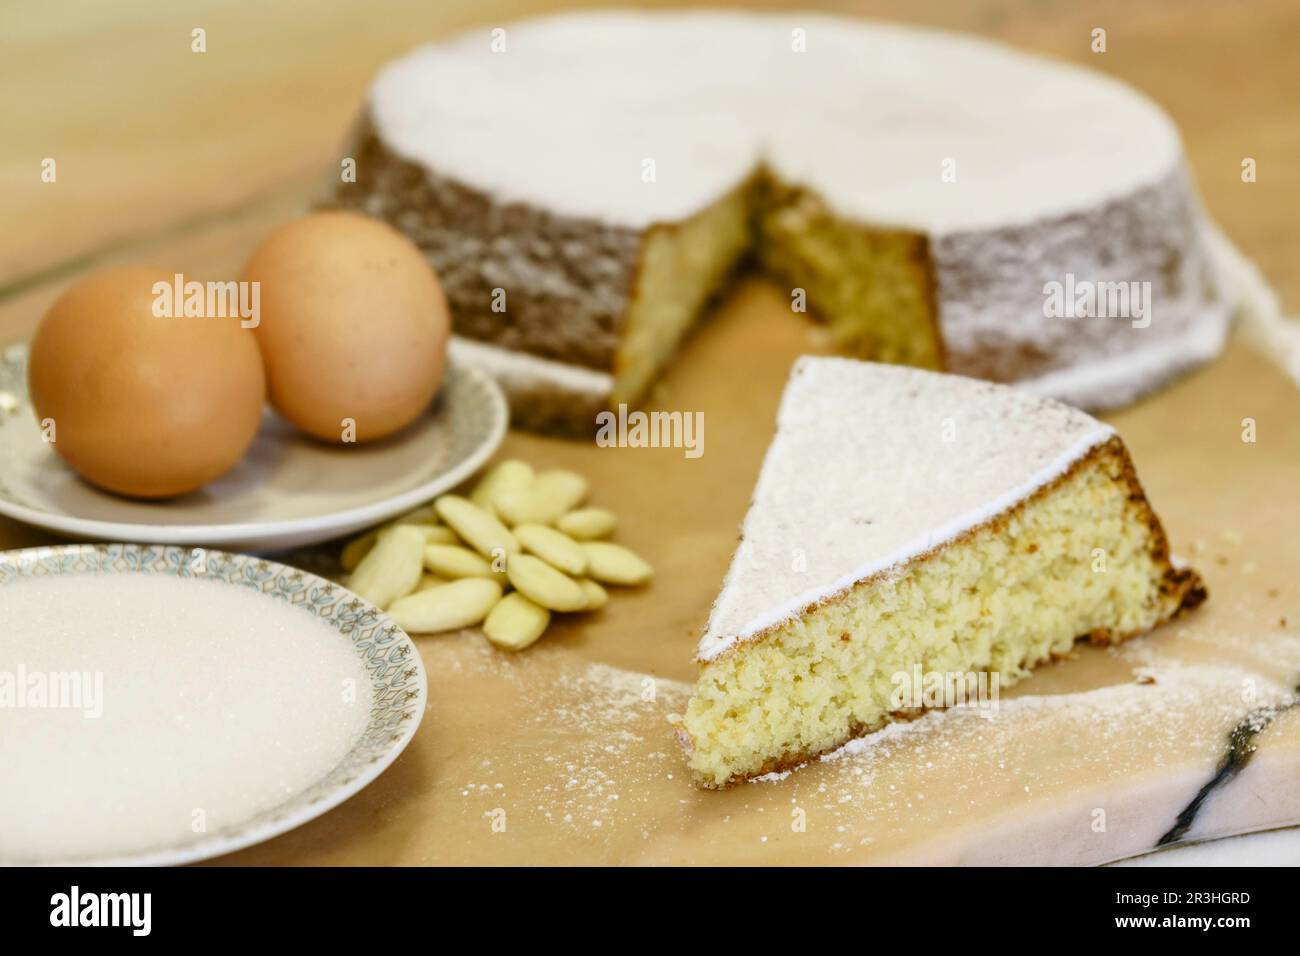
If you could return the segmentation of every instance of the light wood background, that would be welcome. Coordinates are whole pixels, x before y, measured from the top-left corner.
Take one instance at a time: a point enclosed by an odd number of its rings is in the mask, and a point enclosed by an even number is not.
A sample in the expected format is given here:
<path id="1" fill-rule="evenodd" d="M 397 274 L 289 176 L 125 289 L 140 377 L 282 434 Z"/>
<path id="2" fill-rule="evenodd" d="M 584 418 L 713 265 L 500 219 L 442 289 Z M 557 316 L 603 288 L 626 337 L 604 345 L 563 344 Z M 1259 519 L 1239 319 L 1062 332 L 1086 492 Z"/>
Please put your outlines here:
<path id="1" fill-rule="evenodd" d="M 232 862 L 309 863 L 736 861 L 880 860 L 934 836 L 901 818 L 837 810 L 835 828 L 813 824 L 800 841 L 776 836 L 793 800 L 825 783 L 831 771 L 815 766 L 780 784 L 707 795 L 690 790 L 663 717 L 681 704 L 682 682 L 691 679 L 693 644 L 726 565 L 772 425 L 779 389 L 794 355 L 822 349 L 814 329 L 792 321 L 778 292 L 755 280 L 743 285 L 698 335 L 657 394 L 660 404 L 705 412 L 706 454 L 689 462 L 678 451 L 609 449 L 512 433 L 503 452 L 589 473 L 597 500 L 624 516 L 620 537 L 657 564 L 657 582 L 643 593 L 618 595 L 598 617 L 561 624 L 535 652 L 506 661 L 474 634 L 419 640 L 431 679 L 431 707 L 409 752 L 362 795 L 294 833 L 230 858 Z M 180 4 L 128 0 L 111 4 L 8 4 L 0 8 L 0 88 L 5 107 L 0 152 L 4 231 L 0 233 L 0 344 L 24 339 L 53 298 L 87 268 L 149 261 L 201 277 L 233 275 L 259 236 L 297 211 L 325 173 L 373 73 L 384 61 L 422 41 L 472 25 L 494 26 L 553 5 L 533 2 L 318 2 L 308 5 L 234 0 Z M 1300 306 L 1300 161 L 1300 5 L 1288 0 L 1235 3 L 1182 0 L 1083 3 L 1066 0 L 888 1 L 819 4 L 824 9 L 968 31 L 1094 67 L 1133 83 L 1167 108 L 1183 131 L 1190 163 L 1211 214 L 1277 286 L 1291 312 Z M 1176 635 L 1162 637 L 1170 654 L 1210 642 L 1230 659 L 1265 657 L 1283 669 L 1300 622 L 1300 406 L 1294 386 L 1237 341 L 1223 360 L 1115 417 L 1178 550 L 1193 558 L 1209 578 L 1213 600 Z M 1131 680 L 1126 662 L 1087 651 L 1031 680 L 1035 693 L 1062 693 Z M 624 707 L 606 665 L 657 679 L 662 691 L 654 707 Z M 1031 798 L 1006 785 L 964 808 L 976 821 L 1026 809 Z M 49 542 L 42 533 L 0 520 L 0 548 Z M 491 835 L 485 815 L 500 806 L 512 814 L 509 836 Z M 1069 787 L 1072 771 L 1045 750 L 1033 757 Z M 1142 761 L 1087 773 L 1118 786 Z M 1240 442 L 1240 420 L 1258 420 L 1259 443 Z M 1240 182 L 1242 158 L 1257 159 L 1258 183 Z M 1090 30 L 1108 32 L 1108 52 L 1090 53 Z M 194 27 L 206 29 L 207 53 L 189 51 Z M 41 183 L 41 162 L 56 159 L 58 182 Z M 1190 765 L 1206 756 L 1193 748 L 1170 759 Z M 1240 635 L 1259 635 L 1255 652 L 1240 649 Z"/>

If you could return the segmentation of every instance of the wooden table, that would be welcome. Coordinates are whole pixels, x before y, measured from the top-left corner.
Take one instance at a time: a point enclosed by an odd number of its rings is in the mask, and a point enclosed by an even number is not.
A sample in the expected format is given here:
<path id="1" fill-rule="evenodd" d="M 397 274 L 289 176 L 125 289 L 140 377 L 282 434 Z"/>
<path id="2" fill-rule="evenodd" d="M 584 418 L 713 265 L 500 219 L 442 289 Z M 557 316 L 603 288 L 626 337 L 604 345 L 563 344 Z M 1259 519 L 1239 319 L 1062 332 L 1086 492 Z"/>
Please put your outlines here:
<path id="1" fill-rule="evenodd" d="M 778 291 L 757 280 L 744 283 L 702 329 L 655 395 L 659 406 L 705 412 L 706 454 L 690 461 L 678 450 L 607 449 L 512 432 L 502 453 L 581 470 L 593 479 L 596 500 L 623 516 L 620 537 L 657 565 L 653 587 L 616 597 L 599 616 L 558 625 L 536 649 L 514 658 L 495 653 L 477 633 L 418 640 L 430 677 L 430 709 L 409 751 L 362 795 L 290 834 L 225 859 L 230 863 L 639 862 L 831 862 L 1002 859 L 1099 860 L 1151 844 L 1212 769 L 1236 713 L 1233 702 L 1201 693 L 1190 713 L 1180 703 L 1186 681 L 1163 678 L 1133 703 L 1135 666 L 1171 673 L 1213 665 L 1284 685 L 1300 672 L 1300 397 L 1294 385 L 1237 339 L 1222 360 L 1111 419 L 1125 436 L 1174 543 L 1208 578 L 1213 599 L 1192 618 L 1118 652 L 1084 650 L 1005 695 L 1014 720 L 981 726 L 954 720 L 841 762 L 811 766 L 782 781 L 705 794 L 690 788 L 665 717 L 683 706 L 696 638 L 731 553 L 792 357 L 824 350 L 816 328 L 792 320 Z M 301 209 L 323 178 L 376 67 L 420 40 L 545 9 L 542 3 L 317 2 L 308 14 L 248 0 L 176 7 L 139 2 L 0 12 L 0 34 L 8 38 L 0 69 L 9 101 L 0 153 L 6 228 L 0 240 L 0 344 L 25 338 L 54 296 L 88 268 L 149 261 L 202 277 L 232 276 L 261 234 Z M 1300 6 L 1286 0 L 1239 4 L 1161 0 L 1058 5 L 1016 0 L 894 2 L 826 4 L 829 9 L 975 32 L 1097 68 L 1132 82 L 1168 109 L 1183 131 L 1191 164 L 1211 214 L 1267 274 L 1293 312 L 1300 304 L 1300 231 L 1293 226 L 1300 195 Z M 1268 810 L 1236 818 L 1227 794 L 1219 818 L 1269 824 L 1298 821 L 1300 721 L 1282 714 L 1238 786 Z M 0 520 L 0 548 L 50 542 L 43 533 Z M 1109 807 L 1110 829 L 1080 837 L 1071 827 Z M 1242 158 L 1258 161 L 1258 183 L 1240 181 Z M 1107 53 L 1090 52 L 1090 31 L 1107 29 Z M 1257 420 L 1259 442 L 1240 441 L 1240 421 Z M 207 53 L 190 52 L 193 28 L 206 30 Z M 57 182 L 40 181 L 44 158 L 57 161 Z M 506 832 L 492 830 L 495 812 L 505 812 Z"/>

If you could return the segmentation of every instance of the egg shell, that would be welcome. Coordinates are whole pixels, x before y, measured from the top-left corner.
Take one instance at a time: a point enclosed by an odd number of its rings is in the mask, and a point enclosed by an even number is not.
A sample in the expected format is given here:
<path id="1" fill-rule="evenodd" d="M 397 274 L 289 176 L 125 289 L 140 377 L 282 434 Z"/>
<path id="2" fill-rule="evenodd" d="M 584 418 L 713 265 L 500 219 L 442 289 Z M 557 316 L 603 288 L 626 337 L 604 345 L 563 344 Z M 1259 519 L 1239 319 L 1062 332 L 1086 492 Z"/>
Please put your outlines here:
<path id="1" fill-rule="evenodd" d="M 442 381 L 450 326 L 448 308 L 440 285 L 417 246 L 379 220 L 348 212 L 319 212 L 277 228 L 255 251 L 246 266 L 244 279 L 260 283 L 261 318 L 256 333 L 266 367 L 270 402 L 281 415 L 309 434 L 330 442 L 369 441 L 390 435 L 409 425 L 428 407 Z"/>
<path id="2" fill-rule="evenodd" d="M 59 297 L 40 322 L 29 352 L 28 387 L 38 423 L 53 420 L 53 449 L 87 480 L 107 490 L 134 497 L 166 498 L 192 491 L 215 479 L 238 462 L 254 438 L 261 421 L 265 391 L 262 363 L 252 331 L 241 327 L 239 317 L 155 316 L 156 283 L 173 284 L 173 274 L 157 268 L 133 267 L 108 269 L 85 277 Z"/>

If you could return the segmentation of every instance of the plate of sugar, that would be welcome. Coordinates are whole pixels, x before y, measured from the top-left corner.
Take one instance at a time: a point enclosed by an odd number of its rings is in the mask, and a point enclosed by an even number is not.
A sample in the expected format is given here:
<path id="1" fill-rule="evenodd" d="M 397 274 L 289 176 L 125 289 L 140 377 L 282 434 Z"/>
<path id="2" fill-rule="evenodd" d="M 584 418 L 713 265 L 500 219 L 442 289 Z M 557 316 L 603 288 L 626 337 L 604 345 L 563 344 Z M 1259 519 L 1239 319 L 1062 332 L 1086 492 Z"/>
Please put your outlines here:
<path id="1" fill-rule="evenodd" d="M 418 652 L 408 636 L 380 611 L 335 583 L 276 562 L 221 551 L 158 545 L 65 545 L 0 553 L 0 768 L 0 865 L 179 864 L 217 856 L 269 839 L 315 818 L 365 788 L 399 756 L 419 726 L 427 698 L 426 676 Z"/>

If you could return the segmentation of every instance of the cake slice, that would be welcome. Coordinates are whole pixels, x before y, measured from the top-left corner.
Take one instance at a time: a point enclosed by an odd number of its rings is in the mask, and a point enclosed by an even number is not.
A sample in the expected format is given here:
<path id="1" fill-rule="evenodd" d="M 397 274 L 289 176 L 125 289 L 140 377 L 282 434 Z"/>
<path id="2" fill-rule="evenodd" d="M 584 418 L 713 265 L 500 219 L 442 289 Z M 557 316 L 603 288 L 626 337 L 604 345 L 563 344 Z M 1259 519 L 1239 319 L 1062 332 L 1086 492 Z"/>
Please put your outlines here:
<path id="1" fill-rule="evenodd" d="M 1172 565 L 1164 531 L 1145 496 L 1123 442 L 1110 427 L 1071 407 L 1003 386 L 925 370 L 844 359 L 803 357 L 794 365 L 737 550 L 699 646 L 700 677 L 679 729 L 695 780 L 705 787 L 718 787 L 797 764 L 929 706 L 898 690 L 920 675 L 983 675 L 1005 687 L 1047 659 L 1065 654 L 1079 637 L 1112 644 L 1142 633 L 1204 601 L 1206 590 L 1196 572 Z"/>

